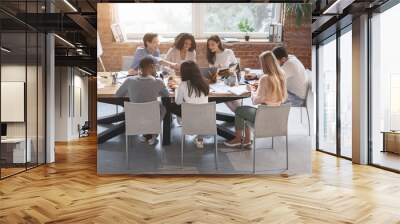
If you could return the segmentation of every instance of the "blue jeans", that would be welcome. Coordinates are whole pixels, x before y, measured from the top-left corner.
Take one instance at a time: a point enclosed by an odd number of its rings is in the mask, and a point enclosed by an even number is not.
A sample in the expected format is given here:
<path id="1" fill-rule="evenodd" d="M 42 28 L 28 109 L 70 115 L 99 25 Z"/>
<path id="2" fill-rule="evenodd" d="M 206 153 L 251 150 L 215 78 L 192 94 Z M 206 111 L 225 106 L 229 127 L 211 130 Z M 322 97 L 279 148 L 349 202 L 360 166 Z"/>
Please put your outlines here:
<path id="1" fill-rule="evenodd" d="M 296 95 L 290 92 L 288 92 L 288 98 L 286 102 L 285 103 L 285 104 L 289 104 L 293 107 L 302 107 L 304 105 L 305 101 L 305 99 L 303 99 Z"/>

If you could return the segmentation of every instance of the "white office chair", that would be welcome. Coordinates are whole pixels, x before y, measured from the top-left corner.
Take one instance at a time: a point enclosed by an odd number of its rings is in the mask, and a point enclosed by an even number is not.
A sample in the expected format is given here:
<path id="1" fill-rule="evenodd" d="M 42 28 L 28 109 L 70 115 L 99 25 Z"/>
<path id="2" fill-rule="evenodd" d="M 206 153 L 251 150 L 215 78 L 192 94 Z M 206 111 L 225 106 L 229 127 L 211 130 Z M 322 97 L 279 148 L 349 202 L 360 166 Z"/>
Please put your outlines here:
<path id="1" fill-rule="evenodd" d="M 308 126 L 308 134 L 310 137 L 311 133 L 311 126 L 310 121 L 311 123 L 310 116 L 308 107 L 308 103 L 309 99 L 313 100 L 312 93 L 312 85 L 310 77 L 308 77 L 307 82 L 307 86 L 306 97 L 303 103 L 300 107 L 300 116 L 301 124 L 303 120 L 303 116 L 302 114 L 303 108 L 305 108 L 307 116 Z"/>
<path id="2" fill-rule="evenodd" d="M 286 137 L 286 170 L 288 170 L 288 121 L 290 106 L 288 105 L 275 106 L 259 105 L 256 112 L 255 122 L 253 123 L 246 121 L 244 121 L 245 126 L 249 127 L 253 133 L 253 151 L 252 149 L 253 157 L 253 173 L 255 173 L 255 165 L 256 143 L 256 138 L 262 138 L 284 136 Z"/>
<path id="3" fill-rule="evenodd" d="M 134 59 L 134 56 L 122 56 L 122 61 L 121 70 L 124 71 L 128 71 L 132 64 Z"/>
<path id="4" fill-rule="evenodd" d="M 181 167 L 183 167 L 184 157 L 184 151 L 185 135 L 214 135 L 215 149 L 215 166 L 218 170 L 218 160 L 217 137 L 216 114 L 216 106 L 215 102 L 211 102 L 206 104 L 190 104 L 186 103 L 182 104 L 182 125 L 181 148 Z"/>
<path id="5" fill-rule="evenodd" d="M 129 141 L 128 137 L 133 135 L 146 134 L 161 134 L 160 109 L 160 103 L 157 101 L 151 101 L 153 102 L 142 103 L 138 103 L 124 102 L 125 119 L 126 133 L 126 157 L 128 162 L 128 150 L 129 144 L 128 146 Z"/>

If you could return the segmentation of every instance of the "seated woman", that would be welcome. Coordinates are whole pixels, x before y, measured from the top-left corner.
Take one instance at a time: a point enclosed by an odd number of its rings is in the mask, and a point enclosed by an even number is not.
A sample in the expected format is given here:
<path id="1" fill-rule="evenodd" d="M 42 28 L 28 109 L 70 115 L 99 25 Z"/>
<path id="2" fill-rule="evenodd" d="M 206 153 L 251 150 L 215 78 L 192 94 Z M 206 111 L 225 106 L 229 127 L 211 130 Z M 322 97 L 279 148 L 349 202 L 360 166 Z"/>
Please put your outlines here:
<path id="1" fill-rule="evenodd" d="M 201 104 L 208 103 L 209 86 L 207 80 L 203 77 L 197 64 L 193 61 L 184 61 L 181 65 L 180 70 L 182 83 L 175 89 L 175 103 L 167 105 L 167 109 L 171 112 L 181 117 L 181 103 Z M 196 147 L 200 148 L 204 148 L 203 142 L 203 138 L 200 136 L 196 136 L 195 141 Z"/>
<path id="2" fill-rule="evenodd" d="M 160 57 L 159 44 L 158 34 L 154 33 L 146 33 L 143 38 L 143 41 L 144 47 L 138 47 L 134 55 L 134 59 L 130 69 L 128 70 L 128 74 L 131 75 L 136 75 L 138 74 L 139 64 L 141 60 L 145 57 L 150 57 L 155 62 L 153 63 L 159 64 L 166 65 L 172 68 L 177 69 L 179 68 L 179 64 L 165 60 Z"/>
<path id="3" fill-rule="evenodd" d="M 183 62 L 187 60 L 196 61 L 196 45 L 195 41 L 194 36 L 188 33 L 180 33 L 175 39 L 174 45 L 168 51 L 166 55 L 166 60 L 173 63 L 177 63 L 179 65 Z"/>
<path id="4" fill-rule="evenodd" d="M 140 61 L 139 66 L 140 70 L 139 75 L 132 77 L 127 78 L 124 82 L 119 88 L 116 93 L 117 96 L 122 97 L 128 95 L 130 102 L 137 103 L 143 103 L 147 102 L 156 101 L 158 96 L 168 96 L 169 93 L 163 81 L 155 78 L 154 75 L 156 71 L 156 65 L 152 57 L 145 57 Z M 139 137 L 140 142 L 148 142 L 148 144 L 153 145 L 157 142 L 157 135 L 144 135 Z M 165 115 L 166 111 L 163 105 L 161 103 L 160 105 L 161 121 Z"/>
<path id="5" fill-rule="evenodd" d="M 229 67 L 229 65 L 238 63 L 233 51 L 230 49 L 224 48 L 222 45 L 221 39 L 217 35 L 213 35 L 208 38 L 207 43 L 207 59 L 210 67 L 225 68 Z M 226 106 L 233 112 L 240 106 L 240 101 L 238 100 L 235 100 L 231 101 L 225 102 Z"/>
<path id="6" fill-rule="evenodd" d="M 272 106 L 280 106 L 287 98 L 286 80 L 284 73 L 279 66 L 277 59 L 271 51 L 267 51 L 262 53 L 259 57 L 261 66 L 262 66 L 264 74 L 260 79 L 258 85 L 249 85 L 247 86 L 251 94 L 251 98 L 254 105 L 260 104 L 264 104 Z M 256 113 L 257 108 L 250 106 L 241 106 L 237 108 L 235 115 L 235 126 L 236 130 L 235 134 L 235 138 L 230 141 L 224 142 L 225 145 L 231 147 L 240 146 L 242 141 L 241 134 L 244 127 L 243 126 L 244 120 L 248 122 L 254 123 L 255 119 Z M 250 138 L 250 133 L 248 127 L 245 130 L 245 135 L 244 146 L 248 146 L 251 145 Z"/>

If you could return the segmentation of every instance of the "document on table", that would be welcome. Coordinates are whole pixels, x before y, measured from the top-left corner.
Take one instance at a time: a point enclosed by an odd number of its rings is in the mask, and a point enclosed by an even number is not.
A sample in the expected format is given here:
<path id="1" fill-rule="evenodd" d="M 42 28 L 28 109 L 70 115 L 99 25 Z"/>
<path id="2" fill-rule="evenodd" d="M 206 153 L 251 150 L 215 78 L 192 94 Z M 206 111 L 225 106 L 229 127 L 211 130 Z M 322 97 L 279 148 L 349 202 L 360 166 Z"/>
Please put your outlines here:
<path id="1" fill-rule="evenodd" d="M 222 82 L 216 82 L 218 83 L 210 84 L 210 89 L 215 92 L 220 93 L 229 93 L 229 89 L 230 87 L 226 85 Z"/>
<path id="2" fill-rule="evenodd" d="M 217 82 L 219 83 L 211 84 L 210 83 L 210 88 L 213 92 L 220 93 L 232 93 L 236 95 L 241 95 L 245 93 L 249 92 L 246 87 L 246 85 L 242 85 L 236 86 L 231 87 L 226 85 L 222 82 Z"/>
<path id="3" fill-rule="evenodd" d="M 229 92 L 230 92 L 236 95 L 241 95 L 245 93 L 249 92 L 246 87 L 246 85 L 238 85 L 240 86 L 236 86 L 230 87 Z"/>

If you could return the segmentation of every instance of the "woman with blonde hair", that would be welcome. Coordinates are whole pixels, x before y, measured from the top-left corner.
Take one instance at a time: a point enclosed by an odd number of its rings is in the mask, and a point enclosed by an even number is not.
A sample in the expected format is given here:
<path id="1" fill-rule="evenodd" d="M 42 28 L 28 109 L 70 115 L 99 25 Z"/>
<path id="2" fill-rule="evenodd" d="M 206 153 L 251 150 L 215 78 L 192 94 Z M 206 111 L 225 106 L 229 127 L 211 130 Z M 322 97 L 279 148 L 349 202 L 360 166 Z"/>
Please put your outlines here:
<path id="1" fill-rule="evenodd" d="M 260 78 L 259 82 L 252 85 L 248 85 L 247 87 L 251 93 L 251 98 L 254 105 L 263 104 L 271 106 L 280 106 L 287 98 L 287 92 L 285 74 L 281 69 L 275 56 L 271 51 L 262 52 L 259 57 L 260 62 L 264 75 Z M 240 106 L 235 112 L 235 126 L 236 130 L 235 134 L 235 138 L 224 143 L 226 146 L 233 147 L 241 145 L 241 133 L 244 127 L 243 126 L 244 121 L 254 123 L 257 109 L 256 107 L 248 106 Z M 248 127 L 245 130 L 245 135 L 244 146 L 248 146 L 251 145 L 250 138 L 250 133 Z"/>

